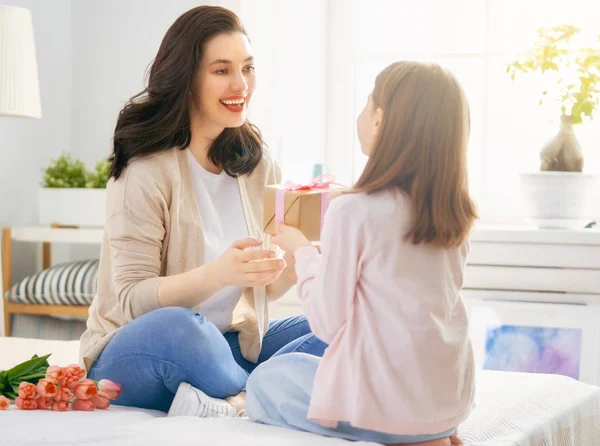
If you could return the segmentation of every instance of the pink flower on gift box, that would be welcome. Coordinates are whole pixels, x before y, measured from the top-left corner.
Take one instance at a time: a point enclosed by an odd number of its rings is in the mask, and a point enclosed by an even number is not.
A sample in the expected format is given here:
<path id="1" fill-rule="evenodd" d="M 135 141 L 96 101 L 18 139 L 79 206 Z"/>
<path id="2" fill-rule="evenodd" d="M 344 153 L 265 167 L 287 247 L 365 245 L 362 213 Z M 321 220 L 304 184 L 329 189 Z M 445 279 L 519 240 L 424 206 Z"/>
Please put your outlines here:
<path id="1" fill-rule="evenodd" d="M 7 410 L 11 403 L 10 399 L 2 395 L 0 395 L 0 410 Z"/>
<path id="2" fill-rule="evenodd" d="M 21 382 L 18 388 L 18 396 L 23 399 L 34 398 L 36 394 L 36 387 L 34 384 L 27 382 Z"/>
<path id="3" fill-rule="evenodd" d="M 38 408 L 37 401 L 33 398 L 24 398 L 18 397 L 15 401 L 16 406 L 20 409 L 25 410 L 34 410 Z"/>
<path id="4" fill-rule="evenodd" d="M 114 400 L 118 398 L 121 394 L 121 385 L 113 382 L 107 379 L 103 379 L 98 382 L 98 387 L 99 391 L 103 392 L 109 399 Z"/>

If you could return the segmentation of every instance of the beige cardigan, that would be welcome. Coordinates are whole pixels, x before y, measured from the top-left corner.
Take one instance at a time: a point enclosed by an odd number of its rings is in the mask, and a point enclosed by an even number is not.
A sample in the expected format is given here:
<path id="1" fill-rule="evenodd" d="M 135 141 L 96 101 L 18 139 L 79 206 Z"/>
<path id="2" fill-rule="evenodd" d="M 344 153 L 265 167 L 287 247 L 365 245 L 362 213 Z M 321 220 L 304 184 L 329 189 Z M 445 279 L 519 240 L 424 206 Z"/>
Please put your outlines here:
<path id="1" fill-rule="evenodd" d="M 111 180 L 107 186 L 106 221 L 100 256 L 97 293 L 90 308 L 86 332 L 82 335 L 80 349 L 80 363 L 88 370 L 117 331 L 133 319 L 158 308 L 158 286 L 163 277 L 182 273 L 204 264 L 204 233 L 185 151 L 174 148 L 156 155 L 132 161 L 117 181 Z M 265 286 L 246 289 L 234 311 L 232 323 L 228 330 L 239 332 L 241 352 L 246 359 L 255 363 L 262 347 L 262 339 L 269 321 Z M 266 149 L 262 161 L 251 175 L 239 177 L 238 181 L 249 235 L 263 239 L 263 186 L 281 182 L 281 171 Z"/>

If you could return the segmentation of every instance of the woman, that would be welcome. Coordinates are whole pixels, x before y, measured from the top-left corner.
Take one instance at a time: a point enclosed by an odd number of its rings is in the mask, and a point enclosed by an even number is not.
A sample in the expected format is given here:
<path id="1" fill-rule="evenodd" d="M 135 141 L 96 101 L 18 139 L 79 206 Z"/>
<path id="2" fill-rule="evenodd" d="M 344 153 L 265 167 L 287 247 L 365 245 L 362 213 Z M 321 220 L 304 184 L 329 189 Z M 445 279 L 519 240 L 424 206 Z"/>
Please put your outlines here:
<path id="1" fill-rule="evenodd" d="M 255 86 L 255 75 L 250 44 L 239 19 L 230 11 L 220 7 L 200 6 L 185 13 L 168 29 L 151 69 L 147 88 L 135 97 L 121 110 L 115 130 L 110 183 L 107 188 L 106 226 L 101 252 L 97 292 L 81 342 L 81 359 L 91 379 L 109 379 L 123 385 L 117 404 L 169 411 L 169 415 L 234 416 L 245 406 L 245 385 L 249 372 L 276 353 L 300 351 L 322 356 L 325 345 L 311 334 L 304 316 L 268 322 L 268 301 L 282 296 L 295 282 L 293 258 L 276 259 L 273 251 L 262 249 L 262 193 L 264 185 L 281 182 L 280 170 L 264 148 L 260 132 L 245 119 Z"/>

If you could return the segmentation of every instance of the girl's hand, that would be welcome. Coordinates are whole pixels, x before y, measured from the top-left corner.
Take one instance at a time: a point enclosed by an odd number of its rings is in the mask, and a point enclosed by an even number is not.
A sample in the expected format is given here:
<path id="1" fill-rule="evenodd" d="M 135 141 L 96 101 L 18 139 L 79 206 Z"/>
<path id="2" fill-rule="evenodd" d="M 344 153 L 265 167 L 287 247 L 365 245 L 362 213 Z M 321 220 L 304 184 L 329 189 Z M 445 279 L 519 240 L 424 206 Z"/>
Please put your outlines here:
<path id="1" fill-rule="evenodd" d="M 287 253 L 293 255 L 296 250 L 302 247 L 313 246 L 301 231 L 296 228 L 282 224 L 276 226 L 276 235 L 271 238 L 271 242 L 279 247 Z"/>
<path id="2" fill-rule="evenodd" d="M 222 288 L 231 285 L 241 287 L 250 287 L 270 284 L 276 280 L 284 269 L 287 263 L 282 259 L 277 259 L 274 251 L 270 250 L 248 250 L 248 248 L 255 248 L 261 246 L 262 241 L 249 237 L 234 242 L 222 255 L 213 262 L 213 269 Z"/>
<path id="3" fill-rule="evenodd" d="M 295 270 L 295 259 L 293 254 L 286 251 L 282 259 L 286 262 L 286 266 L 281 274 L 281 278 L 286 281 L 286 283 L 291 286 L 297 283 L 297 276 Z"/>

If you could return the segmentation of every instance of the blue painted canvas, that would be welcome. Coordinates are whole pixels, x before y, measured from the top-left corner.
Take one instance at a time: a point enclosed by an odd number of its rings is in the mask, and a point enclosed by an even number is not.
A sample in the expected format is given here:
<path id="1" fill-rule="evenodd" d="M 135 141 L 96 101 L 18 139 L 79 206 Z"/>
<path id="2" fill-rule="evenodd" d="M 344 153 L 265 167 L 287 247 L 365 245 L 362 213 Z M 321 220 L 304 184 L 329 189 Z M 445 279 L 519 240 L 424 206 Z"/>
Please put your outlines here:
<path id="1" fill-rule="evenodd" d="M 502 325 L 486 330 L 486 337 L 485 356 L 483 368 L 489 370 L 540 373 L 565 375 L 579 380 L 582 339 L 582 330 L 578 329 Z"/>

